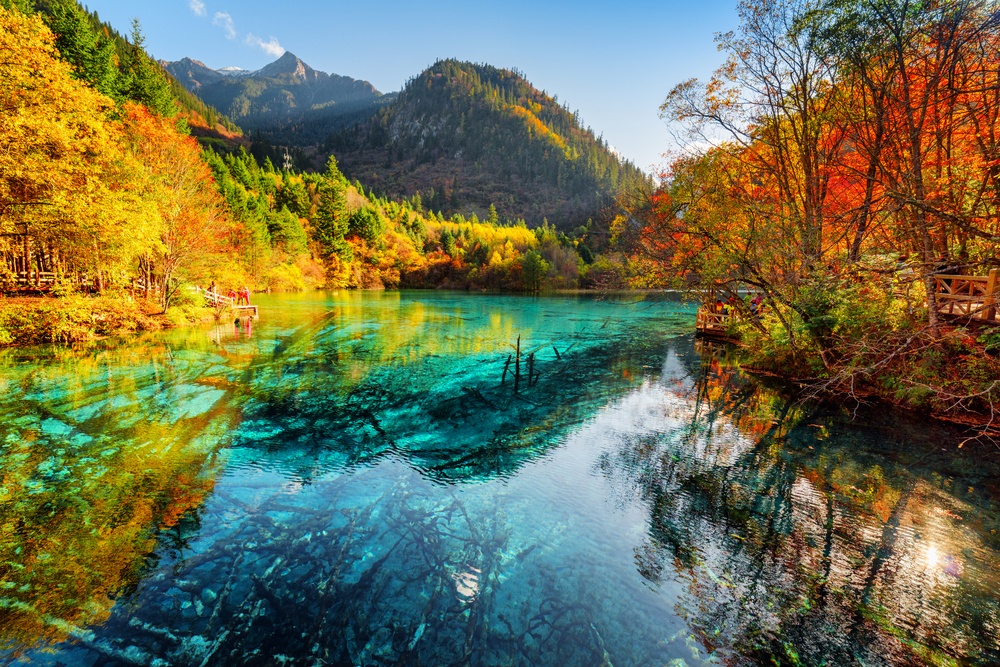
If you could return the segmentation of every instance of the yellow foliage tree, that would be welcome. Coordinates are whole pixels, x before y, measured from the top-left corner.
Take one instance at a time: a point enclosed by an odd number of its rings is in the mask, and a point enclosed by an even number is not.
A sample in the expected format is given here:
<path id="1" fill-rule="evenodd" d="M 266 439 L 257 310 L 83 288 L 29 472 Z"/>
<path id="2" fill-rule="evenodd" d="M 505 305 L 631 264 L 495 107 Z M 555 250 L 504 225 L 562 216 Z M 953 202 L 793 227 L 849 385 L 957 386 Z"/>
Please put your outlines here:
<path id="1" fill-rule="evenodd" d="M 108 118 L 114 107 L 112 100 L 71 77 L 71 66 L 59 59 L 52 34 L 39 18 L 0 8 L 0 147 L 0 231 L 7 240 L 7 250 L 19 254 L 18 268 L 23 271 L 41 267 L 38 256 L 43 254 L 50 269 L 63 270 L 70 268 L 92 272 L 100 283 L 132 263 L 154 235 L 155 217 L 139 197 L 135 187 L 137 167 L 120 149 L 119 126 Z M 151 223 L 136 225 L 137 217 Z"/>

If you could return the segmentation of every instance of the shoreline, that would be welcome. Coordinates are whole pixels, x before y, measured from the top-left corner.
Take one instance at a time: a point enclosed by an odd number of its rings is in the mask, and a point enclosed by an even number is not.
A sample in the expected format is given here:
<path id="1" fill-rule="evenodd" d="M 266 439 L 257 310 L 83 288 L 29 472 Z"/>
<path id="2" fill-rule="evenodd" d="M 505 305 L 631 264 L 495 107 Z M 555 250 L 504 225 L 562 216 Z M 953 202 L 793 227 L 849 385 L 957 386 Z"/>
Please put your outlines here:
<path id="1" fill-rule="evenodd" d="M 924 417 L 932 421 L 947 424 L 967 431 L 968 438 L 959 443 L 958 448 L 972 441 L 985 441 L 998 446 L 1000 438 L 1000 428 L 996 424 L 996 419 L 978 411 L 967 409 L 960 412 L 951 413 L 934 407 L 906 401 L 869 387 L 859 387 L 854 389 L 850 395 L 832 389 L 816 388 L 824 382 L 821 378 L 809 378 L 797 377 L 760 366 L 737 364 L 740 371 L 760 379 L 767 379 L 779 382 L 794 390 L 796 394 L 801 396 L 801 400 L 815 400 L 828 402 L 847 408 L 852 404 L 874 408 L 880 405 Z"/>
<path id="2" fill-rule="evenodd" d="M 0 348 L 24 347 L 49 344 L 68 345 L 83 343 L 110 337 L 132 335 L 210 321 L 213 317 L 212 309 L 186 304 L 161 312 L 159 304 L 118 292 L 95 296 L 72 294 L 64 297 L 48 296 L 0 296 Z"/>
<path id="3" fill-rule="evenodd" d="M 70 345 L 206 323 L 219 319 L 218 314 L 209 307 L 187 302 L 173 306 L 165 313 L 159 311 L 159 303 L 120 294 L 109 294 L 94 296 L 73 294 L 65 297 L 43 296 L 0 296 L 0 348 L 28 347 L 34 345 Z M 921 396 L 919 400 L 906 400 L 878 386 L 879 376 L 851 386 L 850 394 L 833 386 L 822 386 L 830 381 L 822 378 L 802 376 L 777 370 L 755 359 L 751 350 L 732 337 L 704 339 L 749 354 L 746 363 L 737 358 L 729 361 L 748 374 L 781 382 L 805 397 L 831 401 L 842 405 L 879 403 L 906 411 L 924 411 L 932 419 L 976 432 L 966 440 L 986 439 L 996 442 L 1000 437 L 1000 428 L 990 416 L 982 411 L 955 404 L 946 410 L 940 398 L 949 388 L 945 380 L 931 386 L 935 394 Z M 577 295 L 634 296 L 665 294 L 684 296 L 685 292 L 678 290 L 607 290 L 574 289 L 535 293 L 539 296 L 573 296 Z M 975 351 L 987 364 L 997 363 L 980 348 Z M 438 290 L 413 290 L 433 292 Z"/>

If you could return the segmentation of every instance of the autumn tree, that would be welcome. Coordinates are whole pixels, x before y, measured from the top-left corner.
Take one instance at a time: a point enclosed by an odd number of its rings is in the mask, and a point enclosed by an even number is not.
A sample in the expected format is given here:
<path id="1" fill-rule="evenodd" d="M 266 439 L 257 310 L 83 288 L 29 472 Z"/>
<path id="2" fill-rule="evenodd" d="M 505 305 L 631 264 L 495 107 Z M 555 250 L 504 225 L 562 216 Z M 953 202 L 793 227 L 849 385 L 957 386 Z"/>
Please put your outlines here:
<path id="1" fill-rule="evenodd" d="M 897 245 L 920 259 L 917 264 L 927 292 L 929 325 L 933 331 L 939 330 L 934 274 L 942 265 L 969 264 L 971 244 L 994 246 L 1000 239 L 997 232 L 993 174 L 995 120 L 997 116 L 997 33 L 994 5 L 985 2 L 917 3 L 907 0 L 867 0 L 857 3 L 830 2 L 824 9 L 830 18 L 830 39 L 861 98 L 871 103 L 866 114 L 859 114 L 852 125 L 854 145 L 867 156 L 869 184 L 864 205 L 867 209 L 873 188 L 883 193 L 893 207 L 892 230 Z"/>
<path id="2" fill-rule="evenodd" d="M 119 129 L 109 116 L 114 108 L 113 101 L 72 77 L 71 66 L 58 57 L 52 34 L 38 17 L 0 9 L 0 143 L 6 148 L 0 152 L 0 228 L 7 239 L 15 240 L 19 247 L 8 244 L 8 251 L 19 256 L 13 264 L 20 270 L 87 270 L 102 284 L 108 277 L 121 277 L 121 273 L 151 238 L 148 226 L 133 223 L 132 216 L 148 209 L 138 193 L 133 175 L 137 167 L 121 149 Z"/>
<path id="3" fill-rule="evenodd" d="M 719 36 L 719 48 L 729 54 L 727 61 L 705 85 L 692 80 L 673 88 L 660 110 L 666 120 L 693 122 L 693 129 L 710 138 L 721 132 L 730 142 L 718 145 L 718 150 L 732 149 L 733 156 L 746 162 L 746 168 L 758 180 L 768 179 L 775 195 L 771 215 L 785 217 L 797 235 L 803 270 L 821 260 L 830 243 L 824 244 L 828 184 L 831 162 L 836 159 L 842 135 L 832 113 L 840 101 L 835 93 L 839 73 L 826 57 L 818 35 L 822 26 L 814 17 L 812 3 L 798 0 L 770 0 L 760 3 L 742 2 L 739 7 L 740 30 Z"/>
<path id="4" fill-rule="evenodd" d="M 243 229 L 233 224 L 226 213 L 197 143 L 193 138 L 179 134 L 170 119 L 153 115 L 144 106 L 128 103 L 123 110 L 129 152 L 144 166 L 146 187 L 145 197 L 155 204 L 159 220 L 159 246 L 144 260 L 149 279 L 156 278 L 160 285 L 162 307 L 167 309 L 173 296 L 184 281 L 206 281 L 222 265 L 229 261 L 245 234 Z"/>
<path id="5" fill-rule="evenodd" d="M 735 324 L 757 361 L 825 378 L 825 386 L 852 392 L 859 386 L 894 392 L 905 401 L 914 390 L 949 409 L 976 403 L 990 412 L 998 399 L 995 384 L 968 377 L 947 389 L 954 363 L 937 366 L 947 350 L 964 350 L 956 334 L 940 326 L 936 286 L 942 273 L 980 273 L 1000 265 L 1000 214 L 997 175 L 1000 110 L 1000 32 L 995 3 L 973 0 L 927 4 L 910 0 L 767 0 L 740 4 L 740 29 L 720 39 L 730 58 L 706 85 L 689 80 L 672 90 L 661 109 L 666 119 L 687 124 L 694 138 L 709 142 L 710 147 L 682 155 L 671 165 L 659 190 L 620 219 L 621 237 L 641 248 L 640 256 L 685 282 L 734 296 L 734 307 L 747 315 Z M 749 287 L 764 298 L 765 310 L 751 310 L 736 290 Z M 916 372 L 935 377 L 917 386 L 908 378 Z"/>

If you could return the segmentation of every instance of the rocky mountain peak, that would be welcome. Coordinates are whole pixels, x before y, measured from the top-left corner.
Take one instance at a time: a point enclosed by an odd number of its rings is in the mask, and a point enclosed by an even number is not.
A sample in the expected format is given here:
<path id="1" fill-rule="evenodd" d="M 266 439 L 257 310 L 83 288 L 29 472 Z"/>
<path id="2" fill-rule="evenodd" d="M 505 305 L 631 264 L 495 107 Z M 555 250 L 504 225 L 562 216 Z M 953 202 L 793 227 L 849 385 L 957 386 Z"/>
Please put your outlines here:
<path id="1" fill-rule="evenodd" d="M 313 69 L 292 53 L 287 50 L 280 58 L 257 71 L 253 76 L 257 78 L 275 78 L 283 76 L 292 76 L 302 80 L 313 80 L 318 78 L 323 74 Z"/>

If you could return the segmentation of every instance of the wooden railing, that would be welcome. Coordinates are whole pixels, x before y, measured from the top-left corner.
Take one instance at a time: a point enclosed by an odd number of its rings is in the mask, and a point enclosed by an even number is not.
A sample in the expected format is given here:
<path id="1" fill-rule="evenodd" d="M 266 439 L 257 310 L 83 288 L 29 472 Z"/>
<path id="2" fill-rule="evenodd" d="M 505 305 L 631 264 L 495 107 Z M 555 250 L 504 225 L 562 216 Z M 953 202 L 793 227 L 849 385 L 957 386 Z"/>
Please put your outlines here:
<path id="1" fill-rule="evenodd" d="M 935 287 L 938 311 L 942 314 L 998 324 L 998 307 L 1000 300 L 1000 273 L 997 269 L 992 269 L 987 276 L 945 275 L 935 275 Z"/>
<path id="2" fill-rule="evenodd" d="M 54 285 L 58 278 L 57 274 L 52 272 L 40 272 L 32 270 L 33 271 L 22 271 L 11 274 L 7 274 L 2 281 L 4 290 L 48 290 Z"/>
<path id="3" fill-rule="evenodd" d="M 715 312 L 704 306 L 698 309 L 696 316 L 696 331 L 712 334 L 724 334 L 727 329 L 729 319 L 731 314 L 723 312 Z"/>
<path id="4" fill-rule="evenodd" d="M 201 287 L 195 286 L 193 289 L 198 293 L 204 296 L 208 304 L 217 307 L 227 307 L 238 313 L 251 313 L 256 318 L 259 314 L 259 310 L 257 305 L 241 305 L 233 298 L 213 292 Z"/>
<path id="5" fill-rule="evenodd" d="M 23 271 L 16 274 L 16 281 L 19 286 L 27 286 L 36 285 L 49 287 L 55 282 L 58 276 L 53 272 L 38 272 L 34 271 L 28 272 Z"/>
<path id="6" fill-rule="evenodd" d="M 210 305 L 217 306 L 229 306 L 231 307 L 235 305 L 235 300 L 228 296 L 219 294 L 201 287 L 195 286 L 193 289 L 197 292 L 203 295 L 206 300 Z"/>

